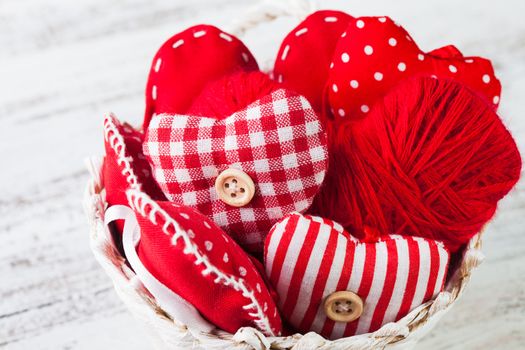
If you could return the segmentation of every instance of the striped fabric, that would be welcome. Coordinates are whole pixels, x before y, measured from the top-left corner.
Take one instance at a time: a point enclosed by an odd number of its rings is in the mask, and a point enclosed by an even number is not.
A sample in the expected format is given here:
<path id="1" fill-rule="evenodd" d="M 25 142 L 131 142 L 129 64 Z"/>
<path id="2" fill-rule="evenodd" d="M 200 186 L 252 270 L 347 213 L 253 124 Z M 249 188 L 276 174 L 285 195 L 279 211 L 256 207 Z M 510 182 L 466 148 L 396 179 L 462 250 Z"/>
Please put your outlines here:
<path id="1" fill-rule="evenodd" d="M 376 243 L 361 243 L 342 228 L 342 226 L 330 220 L 294 213 L 289 215 L 273 227 L 266 241 L 265 254 L 265 266 L 267 275 L 279 295 L 279 305 L 282 315 L 296 330 L 304 333 L 314 331 L 330 339 L 335 339 L 374 331 L 380 328 L 383 324 L 400 319 L 416 307 L 436 296 L 442 289 L 446 276 L 449 254 L 440 242 L 420 238 L 391 235 Z M 350 323 L 334 322 L 327 318 L 323 310 L 323 300 L 332 293 L 345 290 L 352 291 L 360 296 L 364 303 L 364 311 L 360 318 Z"/>

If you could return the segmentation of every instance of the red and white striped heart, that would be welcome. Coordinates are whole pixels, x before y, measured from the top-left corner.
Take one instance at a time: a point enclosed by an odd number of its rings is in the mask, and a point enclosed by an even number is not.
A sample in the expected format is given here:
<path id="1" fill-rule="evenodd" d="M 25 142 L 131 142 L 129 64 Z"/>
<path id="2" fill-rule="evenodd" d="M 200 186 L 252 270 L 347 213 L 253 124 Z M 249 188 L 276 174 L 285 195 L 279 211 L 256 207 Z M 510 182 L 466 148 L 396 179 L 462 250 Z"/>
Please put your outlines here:
<path id="1" fill-rule="evenodd" d="M 330 220 L 317 217 L 293 213 L 275 225 L 267 237 L 265 251 L 265 265 L 267 276 L 277 291 L 281 313 L 291 325 L 301 332 L 315 331 L 327 338 L 332 339 L 375 331 L 385 324 L 400 319 L 416 307 L 436 296 L 443 289 L 449 258 L 449 254 L 441 243 L 427 239 L 394 235 L 383 237 L 378 243 L 364 243 L 353 237 L 338 224 Z M 347 323 L 332 321 L 324 312 L 324 300 L 335 291 L 352 291 L 360 297 L 364 305 L 362 313 L 358 319 Z"/>

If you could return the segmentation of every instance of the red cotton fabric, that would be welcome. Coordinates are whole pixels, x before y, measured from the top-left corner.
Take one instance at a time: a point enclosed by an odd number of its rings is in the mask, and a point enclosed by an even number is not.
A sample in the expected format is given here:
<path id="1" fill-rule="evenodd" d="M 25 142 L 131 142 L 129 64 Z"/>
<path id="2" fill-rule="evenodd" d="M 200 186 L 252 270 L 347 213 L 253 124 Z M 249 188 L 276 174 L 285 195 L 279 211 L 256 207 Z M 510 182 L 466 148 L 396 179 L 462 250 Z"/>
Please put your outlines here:
<path id="1" fill-rule="evenodd" d="M 137 190 L 129 190 L 127 194 L 130 206 L 135 212 L 141 231 L 141 238 L 137 252 L 142 263 L 154 277 L 178 295 L 189 302 L 209 321 L 225 331 L 235 333 L 240 327 L 255 327 L 267 336 L 279 336 L 282 329 L 280 316 L 270 293 L 252 260 L 238 245 L 210 220 L 192 208 L 165 201 L 155 202 L 144 193 Z"/>
<path id="2" fill-rule="evenodd" d="M 361 17 L 351 20 L 346 30 L 341 37 L 334 52 L 333 65 L 328 78 L 329 100 L 336 118 L 357 119 L 365 117 L 375 103 L 400 82 L 406 78 L 420 75 L 454 79 L 475 91 L 488 103 L 496 109 L 499 103 L 501 91 L 501 85 L 495 74 L 490 60 L 478 57 L 464 57 L 455 47 L 450 46 L 428 53 L 423 52 L 404 29 L 388 17 Z"/>
<path id="3" fill-rule="evenodd" d="M 104 184 L 106 191 L 106 200 L 110 206 L 118 204 L 127 205 L 126 190 L 132 187 L 136 187 L 140 188 L 151 196 L 157 199 L 164 199 L 165 197 L 151 176 L 151 168 L 142 151 L 142 146 L 144 134 L 136 130 L 127 123 L 122 124 L 115 116 L 110 114 L 104 117 L 104 125 L 105 147 L 106 155 L 104 160 L 103 171 Z M 119 228 L 122 228 L 120 223 L 118 223 Z"/>
<path id="4" fill-rule="evenodd" d="M 265 262 L 266 272 L 279 297 L 278 305 L 284 318 L 298 331 L 302 333 L 314 331 L 330 339 L 335 339 L 375 331 L 383 325 L 400 319 L 416 307 L 433 298 L 442 290 L 446 277 L 449 258 L 449 254 L 440 242 L 420 238 L 394 235 L 382 237 L 378 243 L 363 243 L 355 238 L 333 221 L 317 217 L 292 213 L 273 227 L 266 240 L 265 253 Z M 348 323 L 334 322 L 326 317 L 323 307 L 323 302 L 327 296 L 336 291 L 351 291 L 359 295 L 364 304 L 363 314 L 356 320 Z"/>
<path id="5" fill-rule="evenodd" d="M 314 13 L 309 16 L 288 34 L 280 46 L 275 62 L 273 75 L 277 82 L 282 83 L 283 87 L 288 88 L 301 94 L 309 100 L 315 110 L 322 115 L 326 113 L 323 106 L 326 98 L 325 88 L 330 66 L 337 43 L 341 35 L 347 27 L 349 22 L 353 17 L 343 12 L 330 10 L 322 10 Z"/>
<path id="6" fill-rule="evenodd" d="M 211 219 L 248 250 L 261 252 L 266 234 L 273 224 L 289 213 L 295 211 L 304 212 L 311 204 L 323 181 L 327 168 L 328 158 L 325 133 L 317 116 L 305 98 L 280 88 L 229 117 L 220 120 L 205 117 L 186 115 L 158 115 L 152 119 L 143 145 L 144 153 L 152 166 L 155 179 L 169 200 L 192 207 Z M 221 200 L 214 189 L 215 180 L 220 173 L 229 168 L 235 168 L 248 174 L 255 183 L 256 193 L 250 203 L 240 208 L 230 206 Z"/>
<path id="7" fill-rule="evenodd" d="M 403 28 L 388 17 L 365 17 L 355 18 L 339 11 L 319 11 L 311 15 L 289 33 L 282 44 L 275 61 L 274 79 L 287 88 L 305 95 L 320 114 L 334 118 L 336 122 L 352 119 L 362 119 L 383 96 L 404 79 L 417 76 L 434 76 L 438 78 L 451 78 L 467 86 L 479 94 L 488 103 L 496 109 L 500 101 L 501 85 L 489 60 L 479 57 L 466 57 L 454 46 L 446 46 L 426 53 L 422 51 Z"/>
<path id="8" fill-rule="evenodd" d="M 163 113 L 186 113 L 196 98 L 207 83 L 237 71 L 258 71 L 258 66 L 256 60 L 246 46 L 239 40 L 233 36 L 213 26 L 207 25 L 197 25 L 175 35 L 166 41 L 157 52 L 152 63 L 146 89 L 146 108 L 144 122 L 144 130 L 146 130 L 153 115 Z"/>

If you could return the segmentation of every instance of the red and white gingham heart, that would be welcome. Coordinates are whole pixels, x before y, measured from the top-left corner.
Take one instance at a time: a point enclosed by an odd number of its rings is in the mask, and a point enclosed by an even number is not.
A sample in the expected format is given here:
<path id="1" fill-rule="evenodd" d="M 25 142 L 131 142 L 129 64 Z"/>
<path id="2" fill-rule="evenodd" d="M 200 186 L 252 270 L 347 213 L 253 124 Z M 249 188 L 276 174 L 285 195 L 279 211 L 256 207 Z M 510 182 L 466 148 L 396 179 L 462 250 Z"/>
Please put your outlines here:
<path id="1" fill-rule="evenodd" d="M 366 243 L 358 240 L 333 221 L 321 218 L 293 213 L 274 226 L 267 237 L 265 249 L 265 265 L 267 276 L 279 295 L 279 305 L 281 313 L 294 328 L 301 332 L 314 331 L 330 339 L 335 339 L 375 331 L 388 322 L 393 322 L 403 317 L 416 307 L 436 296 L 442 289 L 446 276 L 449 254 L 442 244 L 433 240 L 395 235 L 386 236 L 376 243 Z M 326 317 L 322 301 L 335 291 L 351 291 L 359 295 L 364 304 L 364 310 L 359 318 L 349 323 L 335 322 Z"/>
<path id="2" fill-rule="evenodd" d="M 305 211 L 311 204 L 324 178 L 327 168 L 327 157 L 326 136 L 318 117 L 304 97 L 283 89 L 279 89 L 255 102 L 244 109 L 222 120 L 204 117 L 184 115 L 157 115 L 152 119 L 143 144 L 144 153 L 152 166 L 154 177 L 169 200 L 195 208 L 210 218 L 247 249 L 260 251 L 265 237 L 272 225 L 288 213 Z M 239 208 L 225 204 L 219 197 L 214 188 L 216 177 L 229 167 L 241 170 L 250 176 L 256 185 L 255 195 L 249 204 Z"/>

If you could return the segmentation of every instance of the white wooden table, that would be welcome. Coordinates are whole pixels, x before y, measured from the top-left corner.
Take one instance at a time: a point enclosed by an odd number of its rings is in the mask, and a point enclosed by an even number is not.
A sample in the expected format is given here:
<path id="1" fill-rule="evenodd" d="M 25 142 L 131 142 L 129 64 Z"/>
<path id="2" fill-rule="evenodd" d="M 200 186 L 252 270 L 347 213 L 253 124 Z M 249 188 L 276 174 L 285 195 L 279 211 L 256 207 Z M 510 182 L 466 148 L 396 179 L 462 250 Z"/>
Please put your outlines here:
<path id="1" fill-rule="evenodd" d="M 141 119 L 144 107 L 143 92 L 150 61 L 159 45 L 171 35 L 189 25 L 204 22 L 224 26 L 247 10 L 248 2 L 240 0 L 213 1 L 105 0 L 2 0 L 0 4 L 0 192 L 0 349 L 150 349 L 146 334 L 119 302 L 108 279 L 93 258 L 88 245 L 88 227 L 82 211 L 81 198 L 87 177 L 82 158 L 92 154 L 102 154 L 102 117 L 104 112 L 112 110 L 121 118 L 137 124 Z M 401 22 L 426 51 L 452 42 L 468 54 L 478 54 L 492 58 L 504 86 L 501 113 L 525 155 L 525 4 L 522 0 L 492 1 L 488 0 L 376 1 L 331 1 L 323 2 L 322 7 L 345 9 L 355 15 L 389 15 Z M 523 182 L 504 202 L 485 236 L 486 261 L 475 275 L 466 295 L 421 345 L 421 349 L 525 349 L 525 186 Z M 281 39 L 296 22 L 282 20 L 247 34 L 246 41 L 264 67 L 269 67 Z"/>

